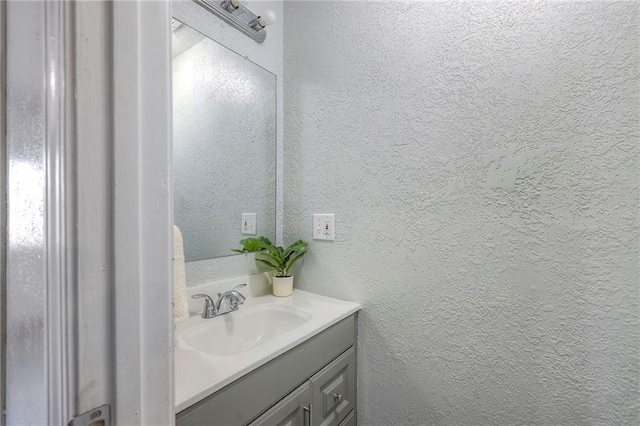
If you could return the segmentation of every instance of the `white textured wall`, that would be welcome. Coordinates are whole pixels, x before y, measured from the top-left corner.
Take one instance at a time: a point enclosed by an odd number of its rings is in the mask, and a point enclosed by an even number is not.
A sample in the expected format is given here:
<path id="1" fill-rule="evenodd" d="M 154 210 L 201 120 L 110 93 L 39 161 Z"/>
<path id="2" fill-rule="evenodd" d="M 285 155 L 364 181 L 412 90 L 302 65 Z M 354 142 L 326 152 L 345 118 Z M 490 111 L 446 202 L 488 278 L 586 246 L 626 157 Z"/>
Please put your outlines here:
<path id="1" fill-rule="evenodd" d="M 280 241 L 282 233 L 283 200 L 283 173 L 282 168 L 283 142 L 283 2 L 279 0 L 267 1 L 253 1 L 246 6 L 254 12 L 260 14 L 269 9 L 275 11 L 278 21 L 267 29 L 267 39 L 260 45 L 190 0 L 172 0 L 172 14 L 176 18 L 212 39 L 275 74 L 277 79 L 276 138 L 277 149 L 276 192 L 276 239 Z M 229 256 L 186 263 L 187 285 L 194 286 L 217 280 L 254 273 L 261 270 L 254 262 L 248 260 L 246 256 Z"/>
<path id="2" fill-rule="evenodd" d="M 388 3 L 291 2 L 285 5 L 285 240 L 310 236 L 312 212 L 336 212 L 336 242 L 314 242 L 297 276 L 297 286 L 319 293 L 361 302 L 359 349 L 359 425 L 639 425 L 639 177 L 638 2 L 388 2 Z"/>

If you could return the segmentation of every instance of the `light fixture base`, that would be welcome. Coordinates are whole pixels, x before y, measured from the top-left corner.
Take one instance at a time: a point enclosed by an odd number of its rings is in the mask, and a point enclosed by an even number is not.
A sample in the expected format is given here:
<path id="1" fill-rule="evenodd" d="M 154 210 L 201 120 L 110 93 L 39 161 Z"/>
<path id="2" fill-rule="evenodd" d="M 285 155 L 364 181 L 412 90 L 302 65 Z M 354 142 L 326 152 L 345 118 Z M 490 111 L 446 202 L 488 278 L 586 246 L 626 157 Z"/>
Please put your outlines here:
<path id="1" fill-rule="evenodd" d="M 258 17 L 242 5 L 239 5 L 237 8 L 230 11 L 222 7 L 222 2 L 209 0 L 194 0 L 194 2 L 215 15 L 230 25 L 243 33 L 258 43 L 262 43 L 266 38 L 266 30 L 258 25 L 258 28 L 253 27 L 249 24 L 256 22 Z"/>

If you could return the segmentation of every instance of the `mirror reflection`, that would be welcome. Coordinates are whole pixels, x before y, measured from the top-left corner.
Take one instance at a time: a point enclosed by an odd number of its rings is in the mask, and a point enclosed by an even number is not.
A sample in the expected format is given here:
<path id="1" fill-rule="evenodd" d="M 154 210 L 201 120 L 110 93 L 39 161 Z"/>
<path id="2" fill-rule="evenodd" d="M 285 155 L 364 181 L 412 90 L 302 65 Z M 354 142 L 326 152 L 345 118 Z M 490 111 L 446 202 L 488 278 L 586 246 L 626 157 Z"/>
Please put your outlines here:
<path id="1" fill-rule="evenodd" d="M 275 240 L 276 112 L 276 76 L 175 19 L 172 23 L 173 35 L 173 143 L 174 221 L 183 235 L 185 260 L 192 261 L 232 255 L 231 249 L 238 247 L 240 239 L 257 234 Z M 255 222 L 242 221 L 245 213 L 255 214 Z"/>

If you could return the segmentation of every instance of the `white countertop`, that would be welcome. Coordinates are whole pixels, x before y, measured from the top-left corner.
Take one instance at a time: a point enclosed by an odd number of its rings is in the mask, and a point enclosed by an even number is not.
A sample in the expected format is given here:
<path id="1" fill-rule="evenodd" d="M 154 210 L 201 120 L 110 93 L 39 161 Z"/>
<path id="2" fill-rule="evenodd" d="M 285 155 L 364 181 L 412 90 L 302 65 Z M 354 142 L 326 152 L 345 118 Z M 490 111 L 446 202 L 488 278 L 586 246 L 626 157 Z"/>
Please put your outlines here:
<path id="1" fill-rule="evenodd" d="M 177 324 L 176 333 L 175 362 L 175 409 L 179 412 L 203 399 L 251 371 L 273 359 L 299 344 L 359 310 L 360 304 L 330 298 L 295 289 L 293 295 L 283 298 L 267 295 L 256 297 L 249 297 L 239 310 L 222 316 L 206 320 L 196 315 L 185 321 Z M 267 304 L 284 307 L 292 307 L 309 313 L 311 317 L 308 321 L 296 328 L 241 354 L 230 356 L 216 356 L 193 349 L 182 340 L 181 334 L 195 327 L 201 327 L 211 321 L 232 321 L 234 315 Z"/>

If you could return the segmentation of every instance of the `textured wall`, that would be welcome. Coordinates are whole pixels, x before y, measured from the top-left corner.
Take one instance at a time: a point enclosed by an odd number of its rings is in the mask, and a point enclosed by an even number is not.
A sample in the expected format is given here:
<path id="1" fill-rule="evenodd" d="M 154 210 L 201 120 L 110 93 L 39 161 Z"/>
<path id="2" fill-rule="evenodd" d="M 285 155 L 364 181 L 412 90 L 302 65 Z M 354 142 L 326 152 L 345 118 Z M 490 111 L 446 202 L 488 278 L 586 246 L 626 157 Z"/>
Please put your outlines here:
<path id="1" fill-rule="evenodd" d="M 391 2 L 385 3 L 285 2 L 285 240 L 310 236 L 313 212 L 336 212 L 336 242 L 314 242 L 297 276 L 297 286 L 319 293 L 361 302 L 359 361 L 359 424 L 364 425 L 583 425 L 639 425 L 639 181 L 638 2 L 573 2 Z"/>
<path id="2" fill-rule="evenodd" d="M 244 237 L 241 232 L 241 213 L 257 213 L 257 233 L 275 240 L 276 112 L 276 76 L 212 40 L 205 38 L 173 60 L 173 166 L 174 222 L 181 229 L 184 240 L 185 260 L 192 261 L 232 255 L 231 249 L 240 247 L 238 241 Z M 177 31 L 195 31 L 182 26 Z"/>

